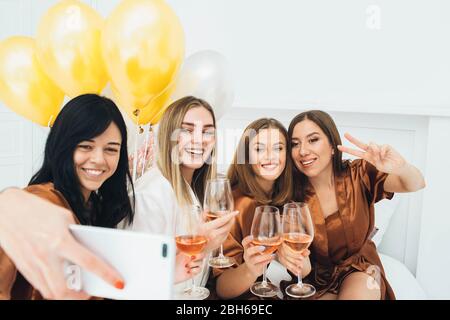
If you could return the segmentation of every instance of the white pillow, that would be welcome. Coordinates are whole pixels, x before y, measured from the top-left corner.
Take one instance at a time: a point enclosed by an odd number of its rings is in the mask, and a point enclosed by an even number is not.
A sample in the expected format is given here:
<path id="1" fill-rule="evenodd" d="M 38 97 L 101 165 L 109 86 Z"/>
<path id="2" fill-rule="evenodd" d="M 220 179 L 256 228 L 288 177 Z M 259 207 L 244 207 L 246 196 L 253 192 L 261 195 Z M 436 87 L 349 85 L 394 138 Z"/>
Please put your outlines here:
<path id="1" fill-rule="evenodd" d="M 392 217 L 398 205 L 399 201 L 398 197 L 394 196 L 391 200 L 386 199 L 382 200 L 375 204 L 375 227 L 379 229 L 372 239 L 376 246 L 378 247 L 381 242 L 384 235 L 387 230 Z"/>

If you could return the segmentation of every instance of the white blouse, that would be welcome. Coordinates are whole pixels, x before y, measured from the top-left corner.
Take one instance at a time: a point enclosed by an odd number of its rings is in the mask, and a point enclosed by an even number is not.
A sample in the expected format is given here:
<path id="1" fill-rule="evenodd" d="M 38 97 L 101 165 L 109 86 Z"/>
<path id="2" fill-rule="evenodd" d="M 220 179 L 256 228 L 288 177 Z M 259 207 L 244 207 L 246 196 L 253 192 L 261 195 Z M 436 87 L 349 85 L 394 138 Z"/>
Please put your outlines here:
<path id="1" fill-rule="evenodd" d="M 170 183 L 162 174 L 156 166 L 149 170 L 140 178 L 135 182 L 135 211 L 133 223 L 125 228 L 135 231 L 175 236 L 176 232 L 176 218 L 180 211 L 174 191 Z M 208 257 L 205 257 L 202 272 L 193 278 L 197 285 L 205 286 L 209 275 Z M 174 286 L 175 297 L 186 288 L 190 286 L 192 280 L 190 279 L 184 282 L 179 283 Z M 191 194 L 195 203 L 199 204 L 198 200 L 191 189 Z"/>

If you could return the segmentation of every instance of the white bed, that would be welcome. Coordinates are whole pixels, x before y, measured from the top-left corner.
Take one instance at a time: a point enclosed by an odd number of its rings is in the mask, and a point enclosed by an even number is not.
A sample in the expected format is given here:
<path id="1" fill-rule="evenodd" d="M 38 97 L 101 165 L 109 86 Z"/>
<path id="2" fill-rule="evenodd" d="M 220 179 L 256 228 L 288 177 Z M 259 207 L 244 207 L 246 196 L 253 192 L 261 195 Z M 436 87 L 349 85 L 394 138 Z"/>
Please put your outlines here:
<path id="1" fill-rule="evenodd" d="M 386 276 L 398 300 L 422 300 L 427 299 L 426 295 L 424 291 L 416 279 L 403 263 L 389 256 L 380 253 L 380 257 L 384 268 Z"/>
<path id="2" fill-rule="evenodd" d="M 427 299 L 426 294 L 415 277 L 403 262 L 385 253 L 384 250 L 395 252 L 394 247 L 398 245 L 398 241 L 395 241 L 396 237 L 391 235 L 399 234 L 402 228 L 406 228 L 403 222 L 393 218 L 401 201 L 401 196 L 397 194 L 390 200 L 383 200 L 375 205 L 375 223 L 379 230 L 372 240 L 374 241 L 377 246 L 379 253 L 385 272 L 387 278 L 398 300 L 404 300 L 415 299 L 420 300 Z M 385 237 L 386 233 L 389 235 Z"/>

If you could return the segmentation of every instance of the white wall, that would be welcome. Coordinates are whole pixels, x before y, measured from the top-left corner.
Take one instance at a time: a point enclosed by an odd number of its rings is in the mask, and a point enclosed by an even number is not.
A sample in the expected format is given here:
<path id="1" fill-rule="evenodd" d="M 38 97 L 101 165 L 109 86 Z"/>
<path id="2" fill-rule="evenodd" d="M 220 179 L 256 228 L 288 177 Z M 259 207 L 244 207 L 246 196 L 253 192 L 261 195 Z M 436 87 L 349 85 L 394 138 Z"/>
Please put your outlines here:
<path id="1" fill-rule="evenodd" d="M 420 282 L 424 284 L 432 297 L 442 299 L 450 299 L 450 278 L 448 275 L 450 268 L 450 254 L 449 250 L 450 240 L 450 212 L 448 204 L 450 197 L 450 190 L 449 186 L 450 176 L 449 162 L 450 154 L 448 145 L 450 140 L 450 122 L 449 118 L 437 117 L 430 118 L 427 146 L 427 187 L 424 196 L 424 202 L 420 235 L 420 244 L 417 269 L 417 277 Z"/>
<path id="2" fill-rule="evenodd" d="M 423 194 L 423 204 L 420 195 L 406 196 L 393 221 L 395 227 L 404 224 L 404 228 L 389 232 L 386 236 L 390 244 L 397 242 L 397 246 L 383 245 L 389 254 L 404 262 L 413 271 L 429 295 L 438 298 L 450 298 L 450 277 L 445 277 L 445 271 L 450 269 L 450 255 L 446 252 L 450 242 L 450 213 L 444 200 L 450 196 L 447 185 L 450 175 L 446 162 L 450 155 L 447 145 L 450 122 L 450 37 L 450 1 L 445 0 L 220 0 L 168 0 L 181 19 L 186 33 L 187 55 L 202 49 L 215 49 L 224 54 L 229 60 L 233 70 L 236 88 L 236 98 L 233 111 L 222 123 L 242 128 L 253 118 L 263 114 L 278 117 L 286 122 L 301 109 L 320 108 L 332 112 L 341 128 L 359 132 L 361 138 L 384 142 L 395 141 L 402 152 L 425 172 L 428 185 Z M 40 163 L 46 131 L 13 114 L 0 104 L 0 188 L 11 185 L 24 186 Z M 57 0 L 0 0 L 0 39 L 13 35 L 34 35 L 39 18 Z M 119 1 L 115 0 L 85 0 L 106 17 Z"/>
<path id="3" fill-rule="evenodd" d="M 235 75 L 237 91 L 236 105 L 242 107 L 289 107 L 296 108 L 300 105 L 316 105 L 367 111 L 374 111 L 380 108 L 394 107 L 412 110 L 427 107 L 448 107 L 450 103 L 450 43 L 448 39 L 450 27 L 450 2 L 445 0 L 397 0 L 393 1 L 359 0 L 272 1 L 268 0 L 170 0 L 180 16 L 187 34 L 188 53 L 205 48 L 217 49 L 229 58 Z M 380 29 L 371 29 L 367 26 L 373 16 L 366 10 L 376 4 L 380 10 Z"/>

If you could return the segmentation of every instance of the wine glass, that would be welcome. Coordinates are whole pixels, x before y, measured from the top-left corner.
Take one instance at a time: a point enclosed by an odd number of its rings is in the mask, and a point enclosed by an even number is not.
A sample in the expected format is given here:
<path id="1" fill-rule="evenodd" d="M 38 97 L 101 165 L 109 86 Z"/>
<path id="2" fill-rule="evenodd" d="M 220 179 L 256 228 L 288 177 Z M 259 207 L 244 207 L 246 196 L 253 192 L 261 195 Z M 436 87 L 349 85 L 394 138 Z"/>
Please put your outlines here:
<path id="1" fill-rule="evenodd" d="M 175 238 L 177 249 L 190 257 L 202 253 L 206 247 L 208 240 L 206 236 L 201 232 L 202 228 L 201 227 L 203 223 L 202 214 L 200 206 L 196 205 L 183 207 L 182 209 L 177 217 L 176 237 Z M 196 286 L 194 278 L 192 276 L 192 283 L 190 287 L 184 290 L 180 297 L 184 299 L 202 300 L 207 298 L 211 292 L 206 288 Z"/>
<path id="2" fill-rule="evenodd" d="M 314 237 L 314 227 L 308 206 L 306 203 L 298 202 L 296 203 L 292 202 L 284 205 L 283 210 L 282 224 L 283 234 L 283 243 L 300 255 L 309 247 Z M 316 292 L 316 291 L 313 285 L 303 283 L 301 274 L 297 274 L 298 279 L 297 283 L 291 285 L 286 288 L 286 293 L 290 296 L 296 298 L 307 298 L 313 296 Z"/>
<path id="3" fill-rule="evenodd" d="M 204 200 L 204 210 L 206 211 L 206 215 L 209 220 L 212 220 L 229 213 L 233 211 L 234 203 L 232 192 L 229 179 L 225 178 L 217 178 L 207 181 Z M 235 264 L 236 262 L 234 258 L 224 256 L 223 251 L 223 245 L 221 245 L 218 257 L 211 257 L 208 262 L 209 266 L 216 268 L 227 268 Z"/>
<path id="4" fill-rule="evenodd" d="M 280 214 L 278 208 L 271 206 L 258 206 L 256 209 L 251 228 L 251 234 L 253 237 L 252 244 L 258 246 L 264 246 L 266 249 L 259 254 L 265 255 L 274 253 L 282 242 L 282 237 L 280 218 Z M 278 294 L 279 288 L 271 283 L 267 282 L 266 273 L 267 265 L 265 265 L 263 272 L 263 281 L 254 283 L 250 289 L 252 293 L 260 297 L 272 297 Z"/>

